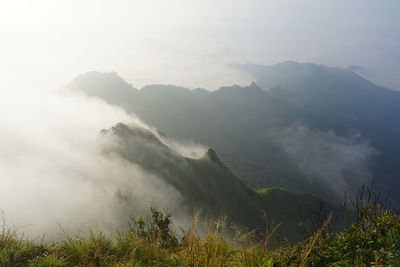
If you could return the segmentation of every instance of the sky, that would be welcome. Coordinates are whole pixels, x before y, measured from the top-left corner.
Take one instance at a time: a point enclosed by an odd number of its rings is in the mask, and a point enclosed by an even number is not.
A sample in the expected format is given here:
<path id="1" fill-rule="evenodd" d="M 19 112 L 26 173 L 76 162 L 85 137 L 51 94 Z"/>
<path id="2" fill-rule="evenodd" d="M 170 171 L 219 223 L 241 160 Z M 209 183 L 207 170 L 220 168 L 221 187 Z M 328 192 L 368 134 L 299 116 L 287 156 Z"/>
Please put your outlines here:
<path id="1" fill-rule="evenodd" d="M 136 87 L 154 83 L 169 83 L 193 88 L 200 87 L 212 90 L 224 85 L 249 83 L 253 78 L 226 67 L 229 62 L 271 64 L 286 60 L 292 60 L 344 67 L 351 65 L 361 65 L 374 74 L 377 79 L 386 85 L 400 86 L 400 0 L 338 0 L 332 1 L 310 0 L 204 0 L 200 1 L 188 0 L 35 0 L 0 0 L 0 89 L 7 91 L 17 88 L 28 90 L 57 89 L 80 73 L 91 71 L 116 71 L 127 81 Z"/>

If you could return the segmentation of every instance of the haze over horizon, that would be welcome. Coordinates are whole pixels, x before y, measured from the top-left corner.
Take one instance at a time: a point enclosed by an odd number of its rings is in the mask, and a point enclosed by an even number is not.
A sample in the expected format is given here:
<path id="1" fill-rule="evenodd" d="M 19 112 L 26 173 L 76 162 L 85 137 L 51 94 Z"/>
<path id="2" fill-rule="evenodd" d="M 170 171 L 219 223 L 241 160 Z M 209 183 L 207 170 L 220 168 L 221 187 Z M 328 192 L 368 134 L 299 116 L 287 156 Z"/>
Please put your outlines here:
<path id="1" fill-rule="evenodd" d="M 109 72 L 116 71 L 127 81 L 137 87 L 155 83 L 174 84 L 191 88 L 201 87 L 212 90 L 225 85 L 250 83 L 252 77 L 227 67 L 228 63 L 244 63 L 273 64 L 281 61 L 290 60 L 344 67 L 351 65 L 362 66 L 372 73 L 376 83 L 395 89 L 400 89 L 399 70 L 400 19 L 397 14 L 400 9 L 400 3 L 395 0 L 380 2 L 370 0 L 364 1 L 324 1 L 308 0 L 300 2 L 288 0 L 280 1 L 180 1 L 176 0 L 168 1 L 65 1 L 22 1 L 0 1 L 0 56 L 2 91 L 20 90 L 58 89 L 78 74 L 93 70 Z"/>

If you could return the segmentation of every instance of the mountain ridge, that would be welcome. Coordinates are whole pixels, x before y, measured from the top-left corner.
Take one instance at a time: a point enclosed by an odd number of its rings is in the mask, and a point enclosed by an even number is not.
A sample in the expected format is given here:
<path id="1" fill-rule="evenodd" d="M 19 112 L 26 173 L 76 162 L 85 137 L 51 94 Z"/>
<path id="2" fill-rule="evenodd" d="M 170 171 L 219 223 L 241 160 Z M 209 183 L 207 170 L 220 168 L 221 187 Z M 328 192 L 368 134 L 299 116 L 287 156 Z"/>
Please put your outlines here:
<path id="1" fill-rule="evenodd" d="M 282 228 L 278 230 L 281 235 L 292 240 L 297 240 L 301 237 L 299 234 L 303 227 L 311 227 L 309 219 L 306 215 L 312 210 L 317 209 L 322 199 L 316 196 L 310 198 L 306 194 L 279 189 L 274 195 L 260 194 L 249 188 L 233 174 L 219 158 L 213 149 L 208 149 L 203 156 L 196 159 L 185 157 L 174 150 L 157 137 L 151 130 L 128 124 L 119 123 L 107 130 L 102 130 L 100 136 L 102 147 L 101 154 L 106 157 L 117 155 L 128 162 L 139 166 L 149 173 L 154 175 L 177 190 L 183 198 L 177 209 L 186 210 L 189 215 L 200 209 L 205 217 L 216 219 L 223 216 L 227 216 L 229 222 L 246 229 L 264 231 L 265 225 L 264 214 L 270 214 L 270 219 L 282 224 Z M 289 194 L 299 206 L 289 211 L 282 212 L 281 209 L 289 209 L 291 204 L 284 201 L 279 196 Z M 132 201 L 128 192 L 119 191 L 122 201 L 128 202 Z M 304 209 L 303 218 L 298 212 L 300 208 Z M 153 192 L 155 194 L 161 193 L 163 189 L 159 187 L 160 192 Z M 280 205 L 276 205 L 279 199 Z M 334 207 L 330 205 L 329 210 Z"/>

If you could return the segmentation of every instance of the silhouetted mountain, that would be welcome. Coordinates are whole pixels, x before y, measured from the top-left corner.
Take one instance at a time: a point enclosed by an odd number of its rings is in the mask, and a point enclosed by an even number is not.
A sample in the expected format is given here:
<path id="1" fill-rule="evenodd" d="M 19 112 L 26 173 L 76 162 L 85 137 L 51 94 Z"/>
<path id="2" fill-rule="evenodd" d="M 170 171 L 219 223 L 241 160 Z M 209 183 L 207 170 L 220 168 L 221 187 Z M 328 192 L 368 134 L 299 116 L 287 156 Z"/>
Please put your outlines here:
<path id="1" fill-rule="evenodd" d="M 400 113 L 400 93 L 378 86 L 349 70 L 334 68 L 308 63 L 286 62 L 269 66 L 249 64 L 234 66 L 254 75 L 257 83 L 246 87 L 235 86 L 225 87 L 211 93 L 201 89 L 191 90 L 175 86 L 157 85 L 147 86 L 139 90 L 130 87 L 110 85 L 108 90 L 112 96 L 108 96 L 101 88 L 97 91 L 93 78 L 87 75 L 81 75 L 71 82 L 67 87 L 107 101 L 136 114 L 147 123 L 169 136 L 179 139 L 194 140 L 216 149 L 227 164 L 238 176 L 252 187 L 263 187 L 278 186 L 341 198 L 344 191 L 351 192 L 374 179 L 379 189 L 398 189 L 400 184 L 397 176 L 400 172 L 400 143 L 397 138 L 400 134 L 400 125 L 397 118 Z M 392 196 L 398 200 L 399 196 Z"/>
<path id="2" fill-rule="evenodd" d="M 137 97 L 138 90 L 134 88 L 129 84 L 124 81 L 116 72 L 104 73 L 93 71 L 92 72 L 88 72 L 79 76 L 70 83 L 65 86 L 69 88 L 73 88 L 75 92 L 79 92 L 84 93 L 90 95 L 95 95 L 100 98 L 103 99 L 112 104 L 119 105 L 129 105 L 131 100 Z"/>

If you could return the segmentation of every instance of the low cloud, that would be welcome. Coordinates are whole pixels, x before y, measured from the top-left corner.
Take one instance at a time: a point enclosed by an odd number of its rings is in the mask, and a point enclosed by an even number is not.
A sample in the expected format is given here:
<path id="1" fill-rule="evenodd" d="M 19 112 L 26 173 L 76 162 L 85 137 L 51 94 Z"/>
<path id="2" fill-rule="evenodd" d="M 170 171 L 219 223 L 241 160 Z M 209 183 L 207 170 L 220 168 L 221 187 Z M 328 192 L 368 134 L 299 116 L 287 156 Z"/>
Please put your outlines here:
<path id="1" fill-rule="evenodd" d="M 101 129 L 108 128 L 118 122 L 126 123 L 154 131 L 133 116 L 126 113 L 121 109 L 111 106 L 99 100 L 73 96 L 67 96 L 46 92 L 30 93 L 24 90 L 24 94 L 10 94 L 0 100 L 0 122 L 3 126 L 0 132 L 0 142 L 2 146 L 0 153 L 0 209 L 3 213 L 7 227 L 15 227 L 32 237 L 40 235 L 46 232 L 48 236 L 52 237 L 61 232 L 60 225 L 67 231 L 86 230 L 89 226 L 112 232 L 116 228 L 126 226 L 131 216 L 144 214 L 151 207 L 180 210 L 182 195 L 156 175 L 145 170 L 140 166 L 115 155 L 106 157 L 100 153 L 104 141 L 99 142 L 99 133 Z M 201 146 L 193 144 L 192 149 L 163 137 L 164 142 L 174 147 L 183 154 L 197 155 L 203 150 Z M 131 201 L 124 201 L 128 196 Z"/>
<path id="2" fill-rule="evenodd" d="M 370 158 L 378 152 L 364 139 L 360 135 L 353 133 L 346 136 L 338 136 L 332 130 L 324 131 L 310 128 L 302 124 L 296 125 L 274 133 L 274 138 L 301 173 L 307 177 L 311 183 L 319 183 L 330 190 L 341 200 L 344 193 L 351 193 L 361 185 L 370 183 L 373 177 L 370 171 Z"/>

